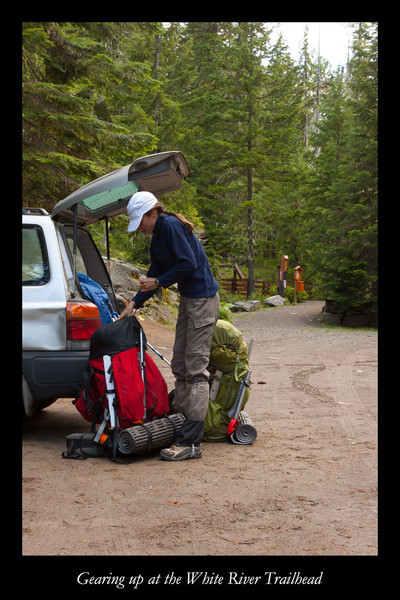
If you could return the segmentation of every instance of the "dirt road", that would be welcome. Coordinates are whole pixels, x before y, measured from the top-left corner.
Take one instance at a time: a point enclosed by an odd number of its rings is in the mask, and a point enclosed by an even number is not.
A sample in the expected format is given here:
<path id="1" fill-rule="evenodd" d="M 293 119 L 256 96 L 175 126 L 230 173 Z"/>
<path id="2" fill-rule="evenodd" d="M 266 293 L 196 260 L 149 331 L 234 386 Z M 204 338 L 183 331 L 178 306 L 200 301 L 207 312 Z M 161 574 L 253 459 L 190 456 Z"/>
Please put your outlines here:
<path id="1" fill-rule="evenodd" d="M 377 554 L 377 332 L 368 330 L 328 329 L 321 321 L 322 302 L 307 303 L 235 315 L 235 323 L 246 341 L 254 339 L 251 361 L 252 387 L 246 410 L 252 417 L 258 433 L 256 441 L 250 446 L 237 446 L 230 443 L 203 444 L 203 459 L 175 463 L 162 461 L 157 455 L 138 458 L 129 465 L 118 465 L 106 459 L 91 459 L 84 461 L 63 460 L 61 456 L 68 433 L 88 431 L 89 427 L 68 399 L 60 399 L 31 422 L 23 425 L 23 490 L 22 555 L 27 556 L 110 556 L 114 555 L 167 556 L 234 556 L 373 556 Z M 149 342 L 170 359 L 174 331 L 145 320 L 143 324 Z M 153 355 L 171 390 L 174 381 L 169 367 Z"/>

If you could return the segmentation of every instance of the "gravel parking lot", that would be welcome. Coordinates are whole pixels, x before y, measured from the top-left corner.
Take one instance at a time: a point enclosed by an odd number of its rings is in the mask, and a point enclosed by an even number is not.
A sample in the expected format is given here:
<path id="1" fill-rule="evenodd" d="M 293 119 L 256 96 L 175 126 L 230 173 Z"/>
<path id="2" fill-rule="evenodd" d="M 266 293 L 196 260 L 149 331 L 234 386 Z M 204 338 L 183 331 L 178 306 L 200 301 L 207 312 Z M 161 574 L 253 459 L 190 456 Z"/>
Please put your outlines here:
<path id="1" fill-rule="evenodd" d="M 129 465 L 119 465 L 101 458 L 78 461 L 62 460 L 66 434 L 89 431 L 89 424 L 84 421 L 68 399 L 61 399 L 23 426 L 22 556 L 239 556 L 377 556 L 377 332 L 373 330 L 347 330 L 343 328 L 327 328 L 321 321 L 323 302 L 309 302 L 297 305 L 264 309 L 253 313 L 237 313 L 234 321 L 246 341 L 254 340 L 251 358 L 251 394 L 246 408 L 257 429 L 257 439 L 252 445 L 238 446 L 231 443 L 203 443 L 203 459 L 174 463 L 162 461 L 157 455 L 136 457 Z M 171 358 L 174 331 L 145 319 L 143 326 L 148 339 L 167 359 Z M 169 366 L 153 355 L 171 390 L 173 379 Z"/>

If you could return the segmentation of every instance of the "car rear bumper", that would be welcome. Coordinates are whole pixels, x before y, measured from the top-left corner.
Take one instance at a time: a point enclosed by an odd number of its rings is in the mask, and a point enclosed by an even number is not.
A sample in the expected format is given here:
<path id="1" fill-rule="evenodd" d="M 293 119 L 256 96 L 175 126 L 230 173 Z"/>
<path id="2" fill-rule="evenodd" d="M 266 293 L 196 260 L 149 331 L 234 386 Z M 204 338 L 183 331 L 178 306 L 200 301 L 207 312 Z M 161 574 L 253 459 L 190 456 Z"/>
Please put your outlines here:
<path id="1" fill-rule="evenodd" d="M 23 374 L 29 386 L 31 392 L 38 404 L 54 399 L 64 397 L 70 397 L 74 398 L 77 394 L 82 384 L 83 378 L 83 373 L 88 363 L 89 352 L 87 351 L 45 351 L 41 352 L 35 351 L 24 351 L 22 355 L 23 363 Z"/>

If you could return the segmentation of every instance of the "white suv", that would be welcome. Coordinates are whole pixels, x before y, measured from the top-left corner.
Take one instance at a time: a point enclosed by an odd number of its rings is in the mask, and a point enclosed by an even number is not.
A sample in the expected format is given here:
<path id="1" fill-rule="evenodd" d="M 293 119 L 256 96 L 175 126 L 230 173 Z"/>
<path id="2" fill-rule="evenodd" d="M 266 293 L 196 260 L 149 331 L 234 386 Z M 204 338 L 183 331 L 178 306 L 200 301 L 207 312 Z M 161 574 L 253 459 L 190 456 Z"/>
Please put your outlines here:
<path id="1" fill-rule="evenodd" d="M 184 177 L 190 173 L 185 157 L 181 152 L 173 151 L 141 157 L 130 165 L 104 176 L 81 188 L 56 205 L 51 215 L 41 208 L 24 208 L 22 229 L 23 251 L 22 279 L 23 293 L 23 351 L 22 392 L 24 413 L 29 417 L 61 397 L 75 397 L 82 383 L 82 376 L 88 360 L 90 338 L 94 330 L 102 324 L 98 308 L 84 295 L 76 273 L 82 272 L 99 284 L 107 294 L 114 311 L 120 312 L 121 300 L 116 297 L 106 266 L 89 233 L 84 226 L 102 219 L 106 221 L 106 237 L 108 237 L 108 218 L 125 212 L 127 203 L 132 194 L 139 190 L 149 190 L 157 196 L 180 188 Z"/>

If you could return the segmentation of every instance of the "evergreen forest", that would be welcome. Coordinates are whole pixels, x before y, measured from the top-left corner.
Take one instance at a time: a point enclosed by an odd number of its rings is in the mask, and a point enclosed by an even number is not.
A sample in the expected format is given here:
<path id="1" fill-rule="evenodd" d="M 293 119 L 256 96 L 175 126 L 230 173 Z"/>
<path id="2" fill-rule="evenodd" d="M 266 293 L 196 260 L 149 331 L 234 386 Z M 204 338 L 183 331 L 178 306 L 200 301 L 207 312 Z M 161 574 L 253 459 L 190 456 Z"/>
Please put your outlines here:
<path id="1" fill-rule="evenodd" d="M 281 255 L 288 255 L 290 273 L 297 264 L 303 267 L 303 280 L 313 283 L 313 299 L 330 300 L 341 310 L 375 311 L 377 302 L 378 82 L 378 23 L 352 22 L 353 36 L 347 64 L 334 70 L 325 58 L 310 51 L 306 27 L 296 61 L 280 36 L 272 42 L 272 25 L 265 22 L 26 22 L 22 23 L 22 108 L 23 206 L 38 206 L 50 211 L 57 202 L 90 181 L 147 154 L 171 150 L 183 151 L 192 171 L 180 190 L 159 199 L 171 210 L 181 213 L 194 224 L 212 265 L 237 264 L 249 279 L 249 295 L 255 278 L 274 280 Z M 111 256 L 146 266 L 149 260 L 149 238 L 140 233 L 127 234 L 127 215 L 110 220 Z M 90 226 L 101 251 L 104 243 L 104 224 Z"/>

